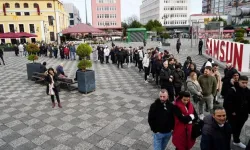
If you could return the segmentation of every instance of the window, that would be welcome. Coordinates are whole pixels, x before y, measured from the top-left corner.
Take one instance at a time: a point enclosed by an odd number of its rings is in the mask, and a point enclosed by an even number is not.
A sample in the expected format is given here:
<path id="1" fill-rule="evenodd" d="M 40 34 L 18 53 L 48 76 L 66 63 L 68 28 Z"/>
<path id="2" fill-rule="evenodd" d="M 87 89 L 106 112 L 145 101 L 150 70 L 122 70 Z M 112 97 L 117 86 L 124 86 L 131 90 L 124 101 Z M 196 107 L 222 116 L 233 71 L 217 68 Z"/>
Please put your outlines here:
<path id="1" fill-rule="evenodd" d="M 47 3 L 47 8 L 52 8 L 52 4 L 51 3 Z"/>
<path id="2" fill-rule="evenodd" d="M 28 12 L 24 12 L 25 17 L 26 16 L 29 16 L 31 14 Z"/>
<path id="3" fill-rule="evenodd" d="M 24 8 L 28 8 L 28 6 L 29 8 L 28 3 L 24 3 Z"/>
<path id="4" fill-rule="evenodd" d="M 30 29 L 30 33 L 35 33 L 35 29 L 34 24 L 29 24 Z"/>
<path id="5" fill-rule="evenodd" d="M 16 14 L 15 12 L 16 16 L 21 16 L 21 12 L 16 12 Z"/>
<path id="6" fill-rule="evenodd" d="M 36 38 L 31 38 L 31 42 L 34 43 L 36 43 Z"/>
<path id="7" fill-rule="evenodd" d="M 19 24 L 19 32 L 24 32 L 24 25 L 23 24 Z"/>
<path id="8" fill-rule="evenodd" d="M 54 32 L 50 32 L 50 41 L 55 41 L 55 39 Z"/>
<path id="9" fill-rule="evenodd" d="M 2 23 L 0 26 L 0 33 L 4 33 L 4 28 Z"/>
<path id="10" fill-rule="evenodd" d="M 53 16 L 48 16 L 48 21 L 50 26 L 53 26 L 53 22 L 54 18 Z"/>
<path id="11" fill-rule="evenodd" d="M 11 32 L 15 32 L 14 25 L 15 24 L 9 24 L 9 31 Z"/>
<path id="12" fill-rule="evenodd" d="M 10 8 L 10 4 L 9 3 L 5 3 L 5 8 Z"/>
<path id="13" fill-rule="evenodd" d="M 70 18 L 74 18 L 74 14 L 73 13 L 69 13 Z"/>
<path id="14" fill-rule="evenodd" d="M 70 20 L 70 25 L 74 25 L 74 20 Z"/>
<path id="15" fill-rule="evenodd" d="M 109 18 L 109 14 L 105 14 L 105 18 Z"/>
<path id="16" fill-rule="evenodd" d="M 15 3 L 15 8 L 20 8 L 20 4 L 19 3 Z"/>
<path id="17" fill-rule="evenodd" d="M 35 2 L 33 6 L 35 7 L 33 8 L 38 8 L 40 6 L 36 3 Z"/>
<path id="18" fill-rule="evenodd" d="M 5 39 L 1 39 L 1 43 L 5 44 Z"/>

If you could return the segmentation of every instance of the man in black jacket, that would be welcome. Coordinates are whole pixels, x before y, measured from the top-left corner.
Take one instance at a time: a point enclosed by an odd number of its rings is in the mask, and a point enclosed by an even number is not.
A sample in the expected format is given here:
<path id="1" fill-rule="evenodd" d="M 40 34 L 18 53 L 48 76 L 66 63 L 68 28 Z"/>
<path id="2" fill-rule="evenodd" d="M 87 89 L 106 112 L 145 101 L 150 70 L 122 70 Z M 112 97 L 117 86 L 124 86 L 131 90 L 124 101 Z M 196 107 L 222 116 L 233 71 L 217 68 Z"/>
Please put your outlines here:
<path id="1" fill-rule="evenodd" d="M 200 39 L 199 44 L 199 54 L 197 55 L 202 55 L 202 51 L 203 43 L 202 39 Z"/>
<path id="2" fill-rule="evenodd" d="M 168 93 L 166 89 L 162 89 L 159 94 L 160 99 L 159 97 L 150 107 L 150 108 L 148 116 L 148 122 L 152 131 L 154 132 L 153 137 L 154 135 L 154 150 L 165 150 L 166 147 L 171 136 L 173 128 L 174 128 L 174 122 L 173 105 L 168 99 Z"/>
<path id="3" fill-rule="evenodd" d="M 204 125 L 202 129 L 202 135 L 200 145 L 200 149 L 203 150 L 232 150 L 230 149 L 231 135 L 231 128 L 228 122 L 226 122 L 226 112 L 224 108 L 220 106 L 215 106 L 213 109 L 213 114 L 209 115 L 204 118 Z"/>
<path id="4" fill-rule="evenodd" d="M 166 61 L 163 63 L 163 67 L 160 73 L 160 77 L 161 89 L 165 89 L 167 90 L 169 95 L 169 99 L 171 102 L 174 101 L 174 94 L 173 79 L 174 81 L 173 75 L 173 71 L 172 73 L 171 69 L 169 69 L 168 65 L 168 61 Z"/>
<path id="5" fill-rule="evenodd" d="M 3 63 L 4 66 L 5 64 L 3 57 L 3 50 L 4 49 L 0 48 L 0 57 Z M 1 66 L 1 61 L 0 64 Z"/>
<path id="6" fill-rule="evenodd" d="M 250 91 L 247 87 L 248 81 L 248 77 L 246 76 L 241 76 L 240 75 L 238 84 L 236 84 L 228 90 L 226 98 L 225 98 L 223 106 L 225 107 L 228 116 L 228 120 L 231 126 L 232 126 L 233 138 L 233 145 L 235 145 L 244 149 L 247 146 L 240 142 L 240 139 L 239 139 L 241 131 L 244 125 L 248 118 L 248 114 L 250 113 Z"/>
<path id="7" fill-rule="evenodd" d="M 123 67 L 123 60 L 124 56 L 123 58 L 123 53 L 120 47 L 119 50 L 116 55 L 117 57 L 117 65 L 118 69 L 120 64 L 122 69 Z"/>

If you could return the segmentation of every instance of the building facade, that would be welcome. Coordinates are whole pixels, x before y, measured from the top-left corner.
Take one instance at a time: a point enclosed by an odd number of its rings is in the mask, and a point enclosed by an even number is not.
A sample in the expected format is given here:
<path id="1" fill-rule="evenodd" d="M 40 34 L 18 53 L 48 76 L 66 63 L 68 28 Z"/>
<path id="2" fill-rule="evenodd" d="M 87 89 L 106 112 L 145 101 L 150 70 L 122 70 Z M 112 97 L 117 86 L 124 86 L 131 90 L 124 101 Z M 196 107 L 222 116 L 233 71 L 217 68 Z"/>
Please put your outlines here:
<path id="1" fill-rule="evenodd" d="M 202 13 L 210 14 L 211 12 L 211 0 L 202 0 Z"/>
<path id="2" fill-rule="evenodd" d="M 104 30 L 112 30 L 121 29 L 121 0 L 91 0 L 92 10 L 92 26 L 99 29 Z"/>
<path id="3" fill-rule="evenodd" d="M 80 23 L 81 23 L 81 19 L 79 10 L 77 9 L 73 3 L 65 3 L 63 4 L 64 6 L 65 11 L 69 13 L 69 25 L 71 26 L 76 25 Z"/>
<path id="4" fill-rule="evenodd" d="M 143 0 L 142 3 L 140 7 L 140 21 L 142 24 L 146 24 L 149 20 L 157 20 L 161 22 L 163 26 L 164 26 L 168 29 L 187 29 L 189 26 L 189 17 L 191 10 L 190 4 L 190 0 Z"/>
<path id="5" fill-rule="evenodd" d="M 29 0 L 5 0 L 0 2 L 0 33 L 13 32 L 24 32 L 31 33 L 37 35 L 37 38 L 14 39 L 1 39 L 1 43 L 9 43 L 26 42 L 34 42 L 38 41 L 51 42 L 57 41 L 60 42 L 59 33 L 64 29 L 68 27 L 69 23 L 69 14 L 65 11 L 62 3 L 58 0 L 35 0 L 37 1 Z"/>

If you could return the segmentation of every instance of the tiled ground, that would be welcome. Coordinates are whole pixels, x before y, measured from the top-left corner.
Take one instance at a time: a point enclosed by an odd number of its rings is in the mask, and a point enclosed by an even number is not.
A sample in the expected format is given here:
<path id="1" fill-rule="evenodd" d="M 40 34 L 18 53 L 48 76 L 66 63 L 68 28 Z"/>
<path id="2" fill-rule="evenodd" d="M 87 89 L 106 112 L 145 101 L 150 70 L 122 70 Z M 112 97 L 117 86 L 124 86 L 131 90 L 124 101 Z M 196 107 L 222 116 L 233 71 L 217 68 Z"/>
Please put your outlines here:
<path id="1" fill-rule="evenodd" d="M 63 150 L 71 149 L 82 150 L 94 150 L 98 149 L 117 150 L 143 150 L 152 149 L 152 133 L 149 128 L 147 121 L 148 110 L 150 105 L 158 95 L 158 91 L 157 87 L 150 83 L 146 85 L 143 80 L 143 73 L 139 73 L 132 63 L 124 69 L 117 69 L 113 64 L 105 64 L 101 65 L 98 61 L 93 67 L 96 73 L 96 81 L 97 87 L 96 91 L 87 95 L 81 94 L 76 91 L 71 92 L 63 90 L 60 93 L 63 109 L 56 108 L 52 110 L 51 106 L 50 97 L 45 94 L 45 86 L 27 80 L 26 69 L 25 64 L 29 62 L 25 58 L 15 57 L 13 53 L 5 53 L 6 66 L 0 66 L 0 150 L 40 150 L 44 149 Z M 65 65 L 65 70 L 69 77 L 74 78 L 77 62 L 43 57 L 39 59 L 39 62 L 47 61 L 49 67 L 55 67 L 63 61 Z M 189 49 L 183 49 L 183 53 L 177 56 L 182 62 L 186 59 L 187 54 L 192 56 L 194 60 L 200 67 L 206 59 L 197 55 Z M 242 131 L 242 141 L 245 142 L 250 135 L 249 127 L 247 126 L 246 130 Z M 199 149 L 199 139 L 193 149 Z M 170 140 L 168 150 L 174 150 Z M 249 121 L 247 125 L 250 125 Z"/>

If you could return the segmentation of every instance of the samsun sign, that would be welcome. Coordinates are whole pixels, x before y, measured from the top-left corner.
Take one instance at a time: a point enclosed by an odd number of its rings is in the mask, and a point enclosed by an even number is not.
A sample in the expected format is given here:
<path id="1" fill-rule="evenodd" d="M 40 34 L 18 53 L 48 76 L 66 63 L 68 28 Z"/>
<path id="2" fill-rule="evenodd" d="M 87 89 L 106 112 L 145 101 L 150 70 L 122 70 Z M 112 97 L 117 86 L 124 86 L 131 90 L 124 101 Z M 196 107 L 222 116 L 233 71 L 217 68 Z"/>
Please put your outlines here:
<path id="1" fill-rule="evenodd" d="M 235 69 L 236 68 L 238 71 L 243 72 L 248 72 L 249 70 L 249 60 L 250 48 L 250 44 L 246 44 L 228 41 L 209 38 L 206 42 L 206 46 L 207 48 L 206 53 L 213 58 L 218 60 L 221 62 L 232 63 Z"/>

